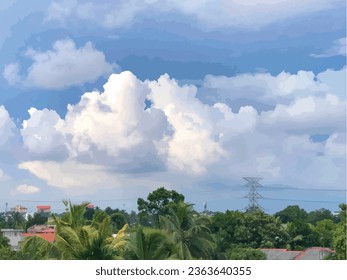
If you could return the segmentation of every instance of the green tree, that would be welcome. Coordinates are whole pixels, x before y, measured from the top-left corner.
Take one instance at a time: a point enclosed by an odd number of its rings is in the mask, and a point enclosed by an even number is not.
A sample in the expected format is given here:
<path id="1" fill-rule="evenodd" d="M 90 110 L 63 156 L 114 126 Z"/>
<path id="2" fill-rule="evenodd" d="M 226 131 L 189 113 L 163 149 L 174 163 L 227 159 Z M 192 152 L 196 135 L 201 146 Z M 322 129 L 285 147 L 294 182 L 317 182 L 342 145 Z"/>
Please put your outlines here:
<path id="1" fill-rule="evenodd" d="M 225 252 L 229 249 L 236 247 L 250 247 L 255 249 L 263 247 L 272 248 L 282 248 L 286 246 L 289 239 L 289 235 L 285 230 L 280 220 L 261 211 L 244 213 L 237 211 L 229 211 L 229 210 L 224 213 L 216 213 L 212 218 L 211 230 L 215 235 L 218 246 L 216 252 L 215 258 L 222 259 Z"/>
<path id="2" fill-rule="evenodd" d="M 336 259 L 343 260 L 347 259 L 346 252 L 347 252 L 346 237 L 347 234 L 346 229 L 346 204 L 340 204 L 339 206 L 341 210 L 340 211 L 339 217 L 340 221 L 335 230 L 333 234 L 333 249 L 334 247 L 336 253 L 335 254 Z"/>
<path id="3" fill-rule="evenodd" d="M 2 233 L 0 231 L 0 247 L 10 247 L 8 238 L 4 237 Z"/>
<path id="4" fill-rule="evenodd" d="M 295 250 L 302 250 L 310 247 L 317 246 L 318 242 L 318 238 L 313 226 L 310 224 L 298 220 L 296 221 L 287 223 L 287 225 L 286 229 L 290 237 L 290 241 L 288 243 L 290 249 Z"/>
<path id="5" fill-rule="evenodd" d="M 116 238 L 112 237 L 113 229 L 111 221 L 111 217 L 102 211 L 97 212 L 93 217 L 93 220 L 87 224 L 84 215 L 88 203 L 84 203 L 79 205 L 75 205 L 70 202 L 64 201 L 64 205 L 67 207 L 67 211 L 61 218 L 53 214 L 53 218 L 56 226 L 55 243 L 51 243 L 38 236 L 29 237 L 24 242 L 22 250 L 24 255 L 32 259 L 49 259 L 86 260 L 108 260 L 121 258 L 123 239 L 119 236 L 124 236 L 124 229 L 121 230 Z"/>
<path id="6" fill-rule="evenodd" d="M 289 206 L 284 209 L 283 210 L 276 213 L 275 212 L 275 217 L 279 217 L 279 219 L 283 222 L 281 223 L 295 222 L 297 221 L 302 222 L 306 222 L 307 220 L 308 215 L 306 211 L 298 206 L 296 205 L 292 206 Z"/>
<path id="7" fill-rule="evenodd" d="M 61 258 L 61 254 L 58 249 L 55 243 L 51 243 L 46 240 L 40 236 L 36 235 L 33 236 L 27 237 L 26 237 L 23 242 L 21 248 L 20 254 L 22 259 L 29 260 L 42 260 L 55 259 L 59 259 Z"/>
<path id="8" fill-rule="evenodd" d="M 159 216 L 163 216 L 168 214 L 171 208 L 175 207 L 176 204 L 184 201 L 184 196 L 178 193 L 174 190 L 167 190 L 163 187 L 162 187 L 152 192 L 148 195 L 146 200 L 139 198 L 137 202 L 138 206 L 139 216 L 141 224 L 152 226 L 154 225 L 158 225 L 159 221 Z"/>
<path id="9" fill-rule="evenodd" d="M 226 255 L 226 259 L 231 260 L 266 260 L 266 254 L 260 250 L 259 249 L 247 248 L 237 247 L 228 250 L 225 255 Z"/>
<path id="10" fill-rule="evenodd" d="M 111 217 L 102 211 L 97 211 L 94 215 L 91 225 L 86 225 L 86 221 L 84 218 L 86 207 L 89 203 L 83 203 L 79 205 L 74 205 L 70 202 L 64 202 L 65 205 L 69 207 L 69 211 L 60 219 L 53 215 L 56 225 L 56 245 L 62 255 L 62 259 L 96 260 L 108 260 L 120 258 L 112 245 L 112 237 L 113 229 L 111 221 Z"/>
<path id="11" fill-rule="evenodd" d="M 131 232 L 126 245 L 126 258 L 133 260 L 163 260 L 167 259 L 172 256 L 173 244 L 170 243 L 168 238 L 166 234 L 162 231 L 158 229 L 139 226 L 138 224 Z"/>
<path id="12" fill-rule="evenodd" d="M 164 216 L 160 216 L 160 228 L 170 236 L 171 240 L 175 247 L 174 250 L 177 255 L 177 258 L 182 259 L 210 259 L 213 251 L 215 247 L 215 243 L 209 228 L 210 220 L 207 216 L 195 213 L 191 204 L 187 204 L 181 201 L 179 201 L 174 208 L 170 208 L 168 215 Z"/>
<path id="13" fill-rule="evenodd" d="M 120 212 L 119 212 L 111 215 L 111 219 L 113 226 L 115 230 L 120 230 L 126 223 L 127 225 L 127 220 L 124 214 Z"/>
<path id="14" fill-rule="evenodd" d="M 18 252 L 12 251 L 10 247 L 6 246 L 0 246 L 0 260 L 19 260 L 20 258 L 17 253 Z"/>
<path id="15" fill-rule="evenodd" d="M 313 226 L 313 231 L 315 232 L 317 239 L 318 243 L 317 244 L 318 246 L 332 248 L 333 235 L 337 225 L 330 219 L 326 219 L 324 220 L 318 221 L 314 227 Z"/>
<path id="16" fill-rule="evenodd" d="M 336 220 L 330 210 L 324 208 L 320 208 L 322 209 L 315 210 L 308 213 L 307 218 L 307 222 L 312 224 L 314 225 L 318 222 L 324 220 L 330 220 L 334 221 Z"/>

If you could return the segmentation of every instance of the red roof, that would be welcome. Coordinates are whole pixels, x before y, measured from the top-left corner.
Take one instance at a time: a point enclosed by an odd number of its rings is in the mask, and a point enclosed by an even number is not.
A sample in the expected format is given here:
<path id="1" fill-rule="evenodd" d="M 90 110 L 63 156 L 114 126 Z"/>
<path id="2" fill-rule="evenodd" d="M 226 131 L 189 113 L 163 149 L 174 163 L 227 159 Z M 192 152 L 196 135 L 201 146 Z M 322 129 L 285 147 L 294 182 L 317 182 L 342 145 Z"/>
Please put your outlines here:
<path id="1" fill-rule="evenodd" d="M 37 206 L 37 209 L 49 209 L 52 207 L 50 206 Z"/>
<path id="2" fill-rule="evenodd" d="M 21 236 L 26 237 L 35 236 L 35 235 L 39 236 L 44 239 L 51 243 L 53 243 L 55 240 L 55 235 L 54 231 L 53 233 L 51 232 L 47 232 L 49 233 L 35 233 L 37 234 L 29 233 L 25 233 L 21 234 Z"/>
<path id="3" fill-rule="evenodd" d="M 335 251 L 330 249 L 331 248 L 317 247 L 313 247 L 311 248 L 305 249 L 305 250 L 301 252 L 298 256 L 296 256 L 294 260 L 299 260 L 304 257 L 303 256 L 309 252 L 314 251 L 324 251 L 328 253 L 335 253 Z"/>

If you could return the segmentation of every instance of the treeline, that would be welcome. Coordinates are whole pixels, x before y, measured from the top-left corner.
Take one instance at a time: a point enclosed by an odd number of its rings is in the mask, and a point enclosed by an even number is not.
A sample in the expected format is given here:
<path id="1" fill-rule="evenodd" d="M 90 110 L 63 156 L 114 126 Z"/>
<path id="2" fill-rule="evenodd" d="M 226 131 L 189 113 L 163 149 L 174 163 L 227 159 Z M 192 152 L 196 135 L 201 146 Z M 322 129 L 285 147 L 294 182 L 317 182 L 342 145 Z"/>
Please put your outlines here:
<path id="1" fill-rule="evenodd" d="M 39 236 L 27 237 L 21 245 L 21 250 L 17 252 L 11 251 L 7 240 L 0 236 L 0 259 L 111 259 L 151 260 L 168 259 L 265 259 L 266 257 L 260 248 L 286 248 L 290 250 L 301 250 L 311 247 L 327 247 L 335 250 L 335 254 L 330 255 L 329 259 L 346 259 L 346 204 L 341 204 L 339 216 L 334 216 L 327 208 L 308 212 L 298 206 L 289 206 L 273 215 L 267 214 L 261 211 L 250 211 L 246 212 L 230 211 L 213 213 L 209 212 L 201 213 L 194 211 L 193 206 L 185 201 L 184 196 L 173 190 L 169 191 L 164 188 L 159 188 L 148 195 L 147 199 L 138 198 L 138 213 L 126 211 L 109 207 L 103 210 L 98 208 L 92 209 L 86 207 L 88 203 L 77 205 L 64 201 L 66 212 L 60 215 L 52 214 L 52 223 L 56 226 L 55 243 L 50 243 Z M 35 224 L 47 223 L 47 217 L 43 217 L 37 214 L 25 222 L 16 212 L 9 216 L 0 215 L 0 228 L 21 228 L 26 229 Z"/>

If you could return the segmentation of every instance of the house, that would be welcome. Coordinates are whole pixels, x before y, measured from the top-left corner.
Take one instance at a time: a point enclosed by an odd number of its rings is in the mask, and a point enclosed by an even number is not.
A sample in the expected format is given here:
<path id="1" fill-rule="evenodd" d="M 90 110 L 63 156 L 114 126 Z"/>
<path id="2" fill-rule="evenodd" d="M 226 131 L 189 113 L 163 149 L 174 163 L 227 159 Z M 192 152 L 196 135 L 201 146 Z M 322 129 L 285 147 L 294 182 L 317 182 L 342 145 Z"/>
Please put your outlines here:
<path id="1" fill-rule="evenodd" d="M 308 248 L 302 251 L 293 251 L 285 249 L 261 249 L 261 251 L 265 253 L 267 257 L 267 260 L 322 260 L 327 256 L 332 253 L 334 253 L 334 251 L 328 248 L 318 247 L 311 247 L 313 248 Z"/>
<path id="2" fill-rule="evenodd" d="M 27 233 L 35 233 L 50 232 L 54 232 L 55 230 L 55 229 L 54 225 L 35 225 L 31 227 L 30 226 L 27 230 Z"/>
<path id="3" fill-rule="evenodd" d="M 28 227 L 27 233 L 22 233 L 21 235 L 23 239 L 27 237 L 34 236 L 39 236 L 44 239 L 51 243 L 55 242 L 55 227 L 52 225 L 35 225 L 29 228 Z"/>
<path id="4" fill-rule="evenodd" d="M 44 239 L 51 243 L 55 242 L 55 232 L 53 231 L 46 231 L 48 232 L 34 233 L 22 233 L 21 235 L 23 239 L 27 237 L 34 236 L 39 236 Z"/>
<path id="5" fill-rule="evenodd" d="M 11 211 L 19 213 L 25 215 L 27 214 L 28 208 L 25 207 L 20 205 L 15 206 L 17 207 L 11 208 Z"/>
<path id="6" fill-rule="evenodd" d="M 21 229 L 2 229 L 0 230 L 3 236 L 8 239 L 12 250 L 17 251 L 20 249 L 20 245 L 18 244 L 22 241 L 23 237 L 20 235 L 25 231 Z"/>
<path id="7" fill-rule="evenodd" d="M 94 204 L 89 203 L 86 207 L 88 209 L 94 209 L 95 208 Z"/>
<path id="8" fill-rule="evenodd" d="M 51 206 L 47 205 L 43 205 L 41 206 L 37 206 L 36 208 L 36 212 L 39 213 L 45 213 L 49 214 L 51 211 Z"/>

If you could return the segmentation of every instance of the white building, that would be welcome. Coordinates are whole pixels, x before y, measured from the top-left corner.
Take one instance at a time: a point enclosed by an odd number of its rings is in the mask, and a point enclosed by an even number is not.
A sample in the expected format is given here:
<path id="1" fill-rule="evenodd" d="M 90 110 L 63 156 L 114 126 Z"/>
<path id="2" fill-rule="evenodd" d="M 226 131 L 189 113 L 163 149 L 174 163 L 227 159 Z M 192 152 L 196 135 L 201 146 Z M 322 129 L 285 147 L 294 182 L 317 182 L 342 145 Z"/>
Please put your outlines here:
<path id="1" fill-rule="evenodd" d="M 1 230 L 2 235 L 8 239 L 12 250 L 18 251 L 20 248 L 19 242 L 22 241 L 23 237 L 20 235 L 25 231 L 21 229 L 1 229 L 0 232 Z"/>

